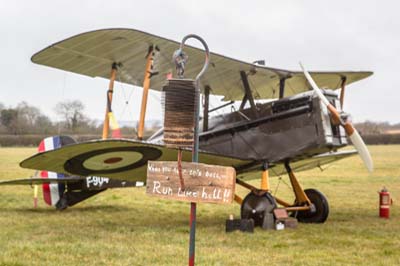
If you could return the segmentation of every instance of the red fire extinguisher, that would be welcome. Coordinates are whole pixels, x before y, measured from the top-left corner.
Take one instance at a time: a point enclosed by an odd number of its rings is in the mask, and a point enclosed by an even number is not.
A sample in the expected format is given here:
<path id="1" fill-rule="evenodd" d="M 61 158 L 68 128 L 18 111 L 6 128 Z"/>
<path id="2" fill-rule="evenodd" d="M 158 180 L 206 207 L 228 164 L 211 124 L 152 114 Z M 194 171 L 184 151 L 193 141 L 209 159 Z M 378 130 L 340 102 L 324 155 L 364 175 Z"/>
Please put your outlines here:
<path id="1" fill-rule="evenodd" d="M 379 193 L 379 197 L 380 201 L 379 202 L 380 206 L 379 211 L 379 216 L 382 218 L 389 218 L 390 210 L 390 206 L 392 202 L 390 195 L 390 194 L 386 188 L 387 187 L 383 187 L 383 188 Z"/>

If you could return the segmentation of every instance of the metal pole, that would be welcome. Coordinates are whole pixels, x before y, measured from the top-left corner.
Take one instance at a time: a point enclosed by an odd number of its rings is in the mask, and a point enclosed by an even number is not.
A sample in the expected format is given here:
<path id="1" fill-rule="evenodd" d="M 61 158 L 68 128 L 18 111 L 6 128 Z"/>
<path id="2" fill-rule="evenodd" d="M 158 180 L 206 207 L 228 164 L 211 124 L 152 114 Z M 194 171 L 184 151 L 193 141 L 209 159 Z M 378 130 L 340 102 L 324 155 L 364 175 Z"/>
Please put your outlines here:
<path id="1" fill-rule="evenodd" d="M 185 41 L 190 38 L 194 38 L 200 41 L 203 45 L 205 49 L 206 53 L 205 63 L 200 73 L 196 76 L 195 85 L 195 113 L 194 136 L 194 142 L 192 154 L 192 162 L 198 162 L 199 137 L 199 116 L 200 94 L 200 89 L 199 82 L 201 77 L 207 69 L 209 62 L 209 51 L 208 46 L 204 40 L 200 37 L 193 34 L 191 34 L 184 37 L 182 41 L 179 49 L 176 54 L 182 54 Z M 190 217 L 190 230 L 189 253 L 189 266 L 193 266 L 195 263 L 195 242 L 196 220 L 196 207 L 197 207 L 195 202 L 191 202 Z"/>

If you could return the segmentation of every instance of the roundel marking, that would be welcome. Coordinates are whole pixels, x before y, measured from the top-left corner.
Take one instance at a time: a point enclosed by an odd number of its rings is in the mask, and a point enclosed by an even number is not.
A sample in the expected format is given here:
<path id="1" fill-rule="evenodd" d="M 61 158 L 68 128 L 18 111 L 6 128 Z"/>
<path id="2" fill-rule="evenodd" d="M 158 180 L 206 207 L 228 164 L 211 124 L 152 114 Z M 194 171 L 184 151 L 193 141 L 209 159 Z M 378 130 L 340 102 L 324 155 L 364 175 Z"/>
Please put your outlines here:
<path id="1" fill-rule="evenodd" d="M 117 152 L 108 152 L 90 157 L 83 161 L 83 166 L 87 169 L 98 171 L 99 170 L 111 169 L 120 168 L 134 163 L 140 161 L 143 157 L 142 153 L 135 151 L 119 151 Z"/>
<path id="2" fill-rule="evenodd" d="M 126 171 L 145 165 L 148 160 L 157 160 L 162 154 L 161 150 L 153 147 L 113 147 L 115 148 L 110 148 L 92 151 L 77 155 L 67 161 L 64 165 L 64 169 L 73 174 L 86 175 L 96 175 L 116 173 Z"/>
<path id="3" fill-rule="evenodd" d="M 103 162 L 107 164 L 111 164 L 116 163 L 124 159 L 120 157 L 111 157 L 113 158 L 109 158 L 103 161 Z"/>

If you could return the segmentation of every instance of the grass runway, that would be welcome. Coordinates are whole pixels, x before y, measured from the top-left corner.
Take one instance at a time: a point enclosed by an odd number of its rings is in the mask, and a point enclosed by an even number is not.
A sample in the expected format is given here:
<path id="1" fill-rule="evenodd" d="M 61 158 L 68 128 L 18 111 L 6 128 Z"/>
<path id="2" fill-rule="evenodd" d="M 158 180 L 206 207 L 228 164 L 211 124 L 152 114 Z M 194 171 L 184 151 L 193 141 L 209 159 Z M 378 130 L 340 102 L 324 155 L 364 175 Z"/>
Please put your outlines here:
<path id="1" fill-rule="evenodd" d="M 225 234 L 225 221 L 231 213 L 238 217 L 241 208 L 237 204 L 225 205 L 199 204 L 197 215 L 196 248 L 196 265 L 400 265 L 400 145 L 369 146 L 375 165 L 375 171 L 369 175 L 357 156 L 334 163 L 324 171 L 317 169 L 296 174 L 304 188 L 316 188 L 327 196 L 330 206 L 330 214 L 325 224 L 300 224 L 297 229 L 278 231 L 264 231 L 257 228 L 254 234 L 234 233 Z M 0 265 L 187 265 L 188 253 L 190 204 L 156 199 L 145 196 L 145 188 L 130 188 L 109 190 L 73 207 L 61 212 L 45 205 L 40 197 L 38 209 L 33 209 L 33 189 L 28 186 L 0 186 Z M 0 180 L 28 177 L 35 172 L 18 167 L 19 161 L 35 153 L 37 148 L 0 148 Z M 395 203 L 391 206 L 391 218 L 387 220 L 378 218 L 378 192 L 384 186 L 388 187 Z M 284 199 L 292 200 L 288 177 L 271 178 L 272 193 Z M 238 193 L 244 197 L 246 191 L 238 188 Z M 258 186 L 259 179 L 252 182 Z"/>

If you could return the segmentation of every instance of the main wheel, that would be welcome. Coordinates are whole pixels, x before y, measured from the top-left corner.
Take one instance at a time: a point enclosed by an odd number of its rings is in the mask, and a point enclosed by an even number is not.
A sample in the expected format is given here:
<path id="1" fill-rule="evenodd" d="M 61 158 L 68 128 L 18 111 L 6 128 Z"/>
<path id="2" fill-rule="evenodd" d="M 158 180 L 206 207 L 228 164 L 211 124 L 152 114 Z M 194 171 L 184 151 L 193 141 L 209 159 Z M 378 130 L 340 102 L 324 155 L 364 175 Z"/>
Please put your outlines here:
<path id="1" fill-rule="evenodd" d="M 296 218 L 297 218 L 299 222 L 308 223 L 324 223 L 328 217 L 329 213 L 329 207 L 327 198 L 319 191 L 315 189 L 306 189 L 304 191 L 307 196 L 310 200 L 311 202 L 314 206 L 315 207 L 310 210 L 306 211 L 299 211 L 297 214 Z"/>
<path id="2" fill-rule="evenodd" d="M 243 200 L 241 207 L 241 219 L 254 219 L 254 226 L 263 226 L 264 222 L 264 218 L 266 214 L 272 214 L 273 209 L 275 209 L 277 205 L 275 200 L 271 194 L 267 192 L 262 195 L 258 195 L 251 191 Z"/>

